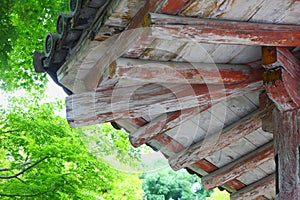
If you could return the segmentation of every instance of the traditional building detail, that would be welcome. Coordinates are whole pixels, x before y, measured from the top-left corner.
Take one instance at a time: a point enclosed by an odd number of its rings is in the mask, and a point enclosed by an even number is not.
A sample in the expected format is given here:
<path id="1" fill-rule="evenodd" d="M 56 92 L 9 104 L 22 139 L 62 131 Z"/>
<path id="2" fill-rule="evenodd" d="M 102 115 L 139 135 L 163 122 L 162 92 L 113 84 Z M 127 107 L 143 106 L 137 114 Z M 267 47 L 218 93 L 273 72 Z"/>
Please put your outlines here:
<path id="1" fill-rule="evenodd" d="M 299 129 L 300 85 L 300 50 L 300 2 L 292 0 L 249 0 L 215 2 L 198 0 L 92 0 L 86 1 L 70 0 L 70 12 L 58 15 L 56 33 L 47 33 L 44 52 L 34 52 L 34 66 L 37 72 L 47 72 L 69 95 L 66 100 L 67 110 L 67 119 L 71 127 L 110 122 L 117 128 L 122 128 L 128 132 L 130 142 L 136 147 L 146 144 L 164 155 L 173 169 L 177 170 L 183 168 L 202 177 L 205 188 L 222 187 L 231 193 L 231 199 L 277 199 L 281 200 L 300 199 L 300 136 Z"/>

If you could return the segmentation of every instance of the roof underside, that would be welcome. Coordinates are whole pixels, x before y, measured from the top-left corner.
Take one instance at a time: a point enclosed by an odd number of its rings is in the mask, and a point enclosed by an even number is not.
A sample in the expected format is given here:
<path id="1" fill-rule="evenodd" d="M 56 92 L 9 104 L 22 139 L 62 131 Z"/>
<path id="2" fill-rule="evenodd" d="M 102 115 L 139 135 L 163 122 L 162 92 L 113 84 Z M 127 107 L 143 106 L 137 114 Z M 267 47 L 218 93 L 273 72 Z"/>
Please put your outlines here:
<path id="1" fill-rule="evenodd" d="M 114 121 L 128 132 L 130 140 L 135 147 L 145 143 L 162 152 L 173 169 L 187 168 L 189 172 L 194 172 L 204 177 L 203 182 L 206 188 L 222 187 L 233 193 L 231 199 L 275 199 L 275 187 L 274 182 L 275 163 L 273 157 L 273 135 L 261 128 L 260 117 L 267 114 L 261 110 L 259 96 L 263 92 L 261 61 L 261 45 L 255 43 L 250 45 L 232 43 L 201 39 L 190 29 L 190 35 L 175 38 L 174 27 L 171 31 L 161 24 L 166 19 L 175 22 L 166 25 L 178 25 L 183 31 L 182 24 L 187 20 L 188 26 L 193 26 L 191 17 L 201 19 L 231 20 L 239 22 L 247 22 L 277 24 L 300 25 L 300 2 L 293 0 L 238 0 L 210 1 L 194 0 L 155 0 L 148 2 L 141 0 L 116 0 L 99 3 L 88 28 L 81 29 L 80 36 L 68 50 L 63 62 L 59 63 L 58 79 L 62 85 L 75 93 L 67 99 L 67 117 L 71 126 L 75 126 Z M 185 83 L 168 77 L 160 70 L 161 76 L 151 67 L 161 65 L 178 72 L 189 67 L 212 74 L 221 71 L 218 80 L 210 76 L 197 80 L 184 77 Z M 246 74 L 246 78 L 239 80 L 222 73 L 223 68 L 231 73 L 236 71 Z M 261 184 L 264 188 L 263 193 L 255 192 L 246 198 L 248 188 L 255 190 Z M 146 71 L 134 71 L 132 66 L 142 68 L 146 66 Z M 221 80 L 227 81 L 224 85 L 209 82 Z M 241 168 L 239 164 L 245 165 L 240 173 L 231 169 Z M 146 27 L 155 28 L 149 36 Z M 193 87 L 181 87 L 190 83 L 194 80 Z M 190 91 L 196 99 L 187 99 Z M 79 29 L 75 25 L 67 31 Z M 154 73 L 149 79 L 144 74 Z M 207 96 L 203 95 L 202 89 L 207 92 Z M 126 31 L 130 34 L 118 35 Z M 208 83 L 205 89 L 201 86 Z M 58 48 L 56 52 L 62 51 Z"/>

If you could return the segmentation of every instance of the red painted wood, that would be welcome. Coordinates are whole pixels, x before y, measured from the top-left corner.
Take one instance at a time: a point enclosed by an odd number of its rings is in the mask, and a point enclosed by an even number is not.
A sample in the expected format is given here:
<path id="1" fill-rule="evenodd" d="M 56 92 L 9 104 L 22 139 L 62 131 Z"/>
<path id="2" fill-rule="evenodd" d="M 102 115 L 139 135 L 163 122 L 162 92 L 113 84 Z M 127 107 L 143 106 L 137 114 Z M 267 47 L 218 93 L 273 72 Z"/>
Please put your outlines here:
<path id="1" fill-rule="evenodd" d="M 300 62 L 287 48 L 277 48 L 277 56 L 278 60 L 282 65 L 282 80 L 278 80 L 273 84 L 266 84 L 265 87 L 269 98 L 273 101 L 277 108 L 273 112 L 273 122 L 276 164 L 277 172 L 276 189 L 277 199 L 284 200 L 293 200 L 300 199 L 300 187 L 299 183 L 300 177 L 300 164 L 299 160 L 300 154 L 300 99 L 300 89 L 299 85 L 300 71 Z"/>
<path id="2" fill-rule="evenodd" d="M 200 159 L 202 159 L 221 149 L 242 138 L 248 134 L 256 130 L 261 127 L 261 122 L 260 118 L 265 112 L 257 110 L 253 112 L 239 121 L 225 128 L 220 135 L 214 136 L 209 140 L 204 140 L 198 143 L 191 146 L 187 149 L 169 158 L 169 164 L 174 170 L 178 170 L 188 166 L 196 162 Z"/>
<path id="3" fill-rule="evenodd" d="M 160 85 L 151 84 L 127 86 L 117 85 L 113 89 L 109 88 L 99 88 L 95 91 L 91 92 L 73 95 L 67 98 L 67 118 L 69 121 L 71 126 L 78 126 L 94 124 L 105 122 L 116 121 L 121 119 L 142 117 L 148 115 L 150 109 L 152 116 L 174 111 L 187 109 L 200 106 L 206 106 L 210 104 L 210 101 L 217 102 L 230 96 L 231 97 L 238 96 L 262 89 L 262 79 L 261 75 L 263 71 L 260 67 L 258 68 L 253 68 L 250 76 L 248 80 L 238 84 L 228 85 L 223 86 L 217 85 L 198 85 L 182 84 Z M 155 106 L 160 106 L 160 109 L 151 109 Z"/>
<path id="4" fill-rule="evenodd" d="M 208 173 L 210 173 L 218 169 L 217 167 L 205 159 L 201 159 L 203 160 L 200 160 L 193 164 L 195 165 Z M 236 179 L 234 179 L 229 181 L 223 185 L 225 185 L 235 190 L 238 190 L 244 187 L 245 185 L 241 182 Z"/>
<path id="5" fill-rule="evenodd" d="M 120 58 L 116 60 L 116 76 L 122 79 L 126 79 L 134 81 L 148 82 L 159 83 L 176 83 L 207 84 L 237 84 L 245 81 L 251 76 L 252 76 L 251 72 L 254 73 L 249 65 L 240 65 L 218 64 L 196 63 L 192 63 L 182 62 L 178 63 L 170 62 L 161 62 L 145 60 L 129 59 Z M 134 50 L 132 57 L 133 56 L 139 56 Z M 141 49 L 139 46 L 137 50 Z"/>
<path id="6" fill-rule="evenodd" d="M 162 134 L 176 127 L 185 121 L 190 119 L 201 112 L 202 112 L 207 109 L 211 106 L 210 102 L 209 104 L 200 108 L 194 108 L 177 111 L 160 116 L 139 129 L 134 133 L 133 133 L 131 138 L 130 139 L 131 144 L 135 147 L 138 147 L 151 140 L 158 135 Z"/>
<path id="7" fill-rule="evenodd" d="M 266 144 L 254 151 L 223 167 L 217 170 L 202 178 L 202 182 L 205 189 L 208 190 L 212 189 L 227 182 L 239 177 L 243 174 L 250 171 L 254 169 L 258 166 L 274 158 L 274 149 L 273 142 Z"/>
<path id="8" fill-rule="evenodd" d="M 300 97 L 299 93 L 300 89 L 299 83 L 300 77 L 300 61 L 296 58 L 293 55 L 288 49 L 284 48 L 277 48 L 277 57 L 282 66 L 282 80 L 276 80 L 275 84 L 271 83 L 265 85 L 266 90 L 269 97 L 275 104 L 278 109 L 282 111 L 292 110 L 297 109 L 300 105 Z"/>
<path id="9" fill-rule="evenodd" d="M 158 136 L 154 138 L 154 139 L 163 145 L 171 151 L 175 153 L 179 152 L 185 149 L 185 147 L 181 144 L 179 143 L 169 136 L 164 134 L 162 134 Z M 195 167 L 196 166 L 205 171 L 208 173 L 214 171 L 218 169 L 217 167 L 205 159 L 201 159 L 195 163 Z M 235 190 L 237 190 L 243 188 L 245 185 L 239 181 L 235 179 L 233 179 L 225 184 L 225 186 L 229 187 Z"/>
<path id="10" fill-rule="evenodd" d="M 276 156 L 277 176 L 277 199 L 284 200 L 300 200 L 300 187 L 299 183 L 300 177 L 300 108 L 297 109 L 281 112 L 276 109 L 274 112 L 274 130 L 275 152 Z"/>
<path id="11" fill-rule="evenodd" d="M 162 5 L 165 0 L 147 0 L 149 3 L 149 12 L 155 12 L 156 10 L 160 10 L 159 9 Z"/>
<path id="12" fill-rule="evenodd" d="M 252 23 L 236 21 L 217 20 L 207 19 L 200 19 L 183 17 L 162 15 L 156 14 L 151 14 L 152 30 L 151 28 L 152 36 L 154 37 L 171 40 L 175 40 L 179 39 L 197 42 L 210 43 L 233 44 L 248 45 L 271 46 L 300 46 L 300 26 L 290 25 L 263 24 L 259 23 Z M 294 38 L 292 39 L 286 39 L 288 38 Z"/>
<path id="13" fill-rule="evenodd" d="M 266 114 L 261 118 L 262 122 L 262 130 L 266 131 L 267 132 L 273 133 L 273 110 L 275 107 L 273 102 L 269 99 L 267 94 L 265 93 L 267 92 L 262 92 L 259 96 L 260 105 L 260 109 L 266 111 Z"/>
<path id="14" fill-rule="evenodd" d="M 255 199 L 269 193 L 273 193 L 271 192 L 274 191 L 275 187 L 275 174 L 272 174 L 268 176 L 248 186 L 247 186 L 240 190 L 231 194 L 230 197 L 231 200 L 246 200 Z"/>
<path id="15" fill-rule="evenodd" d="M 176 14 L 180 12 L 187 4 L 190 1 L 188 0 L 167 0 L 165 4 L 161 9 L 160 11 L 161 13 L 170 14 Z"/>

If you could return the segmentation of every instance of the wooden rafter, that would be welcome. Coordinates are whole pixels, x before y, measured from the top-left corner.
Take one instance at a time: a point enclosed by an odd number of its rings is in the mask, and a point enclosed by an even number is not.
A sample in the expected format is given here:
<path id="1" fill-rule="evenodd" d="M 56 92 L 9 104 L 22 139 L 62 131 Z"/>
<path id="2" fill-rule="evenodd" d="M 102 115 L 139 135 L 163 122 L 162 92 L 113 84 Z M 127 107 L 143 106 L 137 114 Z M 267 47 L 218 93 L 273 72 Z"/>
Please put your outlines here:
<path id="1" fill-rule="evenodd" d="M 220 101 L 228 97 L 238 96 L 262 89 L 262 83 L 261 79 L 262 68 L 255 68 L 251 77 L 245 81 L 238 84 L 228 85 L 223 86 L 215 85 L 171 84 L 141 84 L 126 86 L 122 86 L 122 83 L 113 88 L 99 88 L 95 91 L 78 94 L 67 97 L 67 119 L 72 127 L 114 121 L 127 118 L 136 118 L 149 115 L 157 115 L 175 111 L 204 106 L 216 102 Z"/>
<path id="2" fill-rule="evenodd" d="M 209 190 L 214 188 L 238 177 L 245 173 L 254 169 L 258 166 L 274 158 L 274 149 L 273 142 L 269 142 L 271 143 L 266 144 L 252 152 L 227 165 L 207 175 L 202 178 L 202 182 L 205 189 Z"/>
<path id="3" fill-rule="evenodd" d="M 231 195 L 230 199 L 233 200 L 237 200 L 254 199 L 266 194 L 271 193 L 275 190 L 275 173 L 264 178 L 259 181 L 252 184 L 232 194 Z"/>
<path id="4" fill-rule="evenodd" d="M 152 37 L 173 40 L 180 40 L 206 43 L 229 44 L 249 45 L 268 46 L 300 46 L 300 26 L 254 23 L 235 21 L 218 20 L 210 19 L 200 19 L 166 15 L 151 13 L 148 16 L 148 24 L 151 28 L 150 32 Z"/>
<path id="5" fill-rule="evenodd" d="M 116 73 L 115 75 L 121 79 L 129 79 L 127 80 L 155 83 L 179 83 L 186 84 L 184 83 L 197 84 L 235 84 L 240 83 L 247 80 L 254 72 L 249 65 L 241 65 L 219 64 L 196 63 L 178 62 L 162 62 L 120 58 L 116 60 L 115 69 Z"/>
<path id="6" fill-rule="evenodd" d="M 175 140 L 171 137 L 165 134 L 161 134 L 156 137 L 153 139 L 160 143 L 172 152 L 177 153 L 185 149 L 185 146 Z M 218 169 L 217 167 L 205 159 L 202 159 L 198 161 L 192 166 L 189 166 L 194 170 L 196 166 L 196 168 L 200 168 L 202 170 L 206 173 L 209 173 Z M 230 191 L 235 191 L 240 189 L 244 187 L 245 186 L 243 183 L 236 179 L 232 179 L 222 186 L 223 187 Z M 168 158 L 168 157 L 169 156 L 165 157 Z"/>
<path id="7" fill-rule="evenodd" d="M 170 158 L 169 159 L 169 164 L 174 170 L 178 170 L 188 166 L 210 155 L 215 152 L 220 150 L 234 142 L 235 142 L 252 132 L 256 130 L 261 127 L 261 117 L 264 113 L 263 111 L 257 110 L 231 125 L 225 128 L 220 135 L 212 135 L 211 138 L 205 139 L 198 143 L 193 145 Z"/>
<path id="8" fill-rule="evenodd" d="M 179 125 L 185 121 L 192 118 L 193 117 L 197 114 L 207 109 L 212 105 L 208 104 L 199 108 L 192 108 L 165 114 L 162 115 L 152 120 L 152 121 L 145 125 L 141 127 L 131 134 L 130 141 L 133 146 L 138 147 L 148 142 L 157 136 L 166 132 L 167 131 L 172 129 Z"/>

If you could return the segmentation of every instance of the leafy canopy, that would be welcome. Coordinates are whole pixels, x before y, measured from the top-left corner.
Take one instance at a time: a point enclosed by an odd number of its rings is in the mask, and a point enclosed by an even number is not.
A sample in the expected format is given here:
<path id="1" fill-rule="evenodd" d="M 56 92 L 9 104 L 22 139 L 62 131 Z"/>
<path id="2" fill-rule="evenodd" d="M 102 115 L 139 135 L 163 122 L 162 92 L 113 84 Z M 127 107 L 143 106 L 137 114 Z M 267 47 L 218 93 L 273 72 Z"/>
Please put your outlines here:
<path id="1" fill-rule="evenodd" d="M 210 195 L 211 191 L 205 191 L 201 183 L 201 179 L 195 175 L 193 176 L 189 174 L 184 170 L 176 172 L 169 168 L 153 173 L 144 174 L 140 177 L 143 179 L 143 183 L 144 199 L 149 200 L 171 200 L 169 199 L 177 200 L 188 200 L 193 199 L 204 200 Z"/>
<path id="2" fill-rule="evenodd" d="M 0 89 L 10 91 L 17 89 L 24 89 L 28 90 L 43 89 L 47 80 L 45 74 L 38 74 L 34 72 L 32 58 L 34 50 L 43 51 L 44 41 L 47 32 L 55 32 L 55 22 L 57 17 L 60 12 L 68 11 L 68 0 L 58 0 L 54 1 L 50 0 L 1 0 L 0 3 L 0 78 Z"/>
<path id="3" fill-rule="evenodd" d="M 112 132 L 113 128 L 108 124 L 98 127 L 85 128 L 85 130 L 77 129 L 70 129 L 65 119 L 55 114 L 63 105 L 61 101 L 40 103 L 40 98 L 26 96 L 28 97 L 10 98 L 10 103 L 7 108 L 0 108 L 0 180 L 0 197 L 5 199 L 13 197 L 18 198 L 31 197 L 35 199 L 120 199 L 124 197 L 127 199 L 141 199 L 142 192 L 141 187 L 141 181 L 136 174 L 127 174 L 114 168 L 98 156 L 92 154 L 88 152 L 88 144 L 81 140 L 83 133 L 87 133 L 87 130 L 94 133 L 98 131 L 102 138 L 112 142 L 102 144 L 98 148 L 103 147 L 102 155 L 110 155 L 112 148 L 121 155 L 133 150 L 129 148 L 129 142 L 122 141 L 121 146 L 118 139 L 124 135 L 124 132 Z M 132 156 L 131 159 L 138 159 L 138 156 Z"/>

